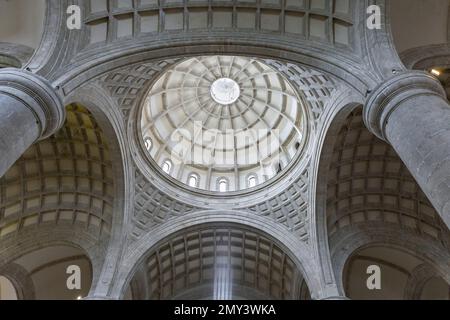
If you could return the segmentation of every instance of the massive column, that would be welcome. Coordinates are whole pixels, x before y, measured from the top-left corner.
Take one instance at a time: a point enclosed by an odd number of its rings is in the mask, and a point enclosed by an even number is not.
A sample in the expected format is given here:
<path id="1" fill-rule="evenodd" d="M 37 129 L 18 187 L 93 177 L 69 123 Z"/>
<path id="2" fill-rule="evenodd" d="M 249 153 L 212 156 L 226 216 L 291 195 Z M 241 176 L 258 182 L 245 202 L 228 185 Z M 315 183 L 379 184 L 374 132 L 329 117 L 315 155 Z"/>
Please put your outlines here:
<path id="1" fill-rule="evenodd" d="M 61 99 L 54 89 L 47 80 L 24 70 L 7 68 L 9 69 L 0 69 L 0 178 L 10 167 L 26 150 L 31 145 L 38 140 L 47 138 L 60 128 L 64 122 L 65 116 L 65 110 Z"/>
<path id="2" fill-rule="evenodd" d="M 370 131 L 380 138 L 390 143 L 405 164 L 446 224 L 450 229 L 450 109 L 445 92 L 438 80 L 425 72 L 413 71 L 408 71 L 399 74 L 381 84 L 369 97 L 364 109 L 364 120 Z"/>

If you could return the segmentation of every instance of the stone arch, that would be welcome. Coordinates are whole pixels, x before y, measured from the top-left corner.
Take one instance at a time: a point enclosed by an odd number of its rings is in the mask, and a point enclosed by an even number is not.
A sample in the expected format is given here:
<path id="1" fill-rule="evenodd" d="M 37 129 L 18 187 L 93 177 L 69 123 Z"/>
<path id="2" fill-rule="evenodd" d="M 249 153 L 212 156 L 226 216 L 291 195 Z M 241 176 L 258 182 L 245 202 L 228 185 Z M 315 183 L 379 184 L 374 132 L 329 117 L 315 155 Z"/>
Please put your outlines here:
<path id="1" fill-rule="evenodd" d="M 98 246 L 98 239 L 88 232 L 80 230 L 75 234 L 72 227 L 65 226 L 57 229 L 52 226 L 45 226 L 32 230 L 28 230 L 20 235 L 20 241 L 16 241 L 18 237 L 9 237 L 1 242 L 5 249 L 0 253 L 0 267 L 6 266 L 26 253 L 46 247 L 51 246 L 69 246 L 78 248 L 84 251 L 92 263 L 93 275 L 94 279 L 99 276 L 103 260 L 104 250 L 103 246 Z M 52 237 L 47 236 L 51 233 Z"/>
<path id="2" fill-rule="evenodd" d="M 13 254 L 8 254 L 8 263 L 0 267 L 0 274 L 8 278 L 13 283 L 18 295 L 18 299 L 23 300 L 46 299 L 74 299 L 86 296 L 92 288 L 93 280 L 98 269 L 94 270 L 96 258 L 92 249 L 88 248 L 88 251 L 74 241 L 65 240 L 53 240 L 43 239 L 40 243 L 30 243 L 20 246 L 20 250 L 15 250 Z M 69 289 L 66 284 L 69 276 L 66 269 L 71 265 L 75 265 L 80 268 L 80 288 Z M 36 240 L 40 240 L 38 236 Z"/>
<path id="3" fill-rule="evenodd" d="M 344 124 L 348 116 L 351 112 L 361 106 L 363 98 L 350 91 L 344 91 L 333 100 L 333 105 L 327 108 L 330 112 L 326 113 L 319 132 L 318 143 L 318 147 L 315 149 L 313 169 L 315 178 L 312 187 L 313 195 L 313 199 L 311 207 L 312 217 L 312 227 L 313 237 L 317 239 L 316 252 L 319 262 L 322 266 L 323 270 L 321 276 L 324 283 L 324 288 L 331 288 L 329 293 L 324 292 L 324 297 L 343 294 L 342 287 L 335 283 L 333 270 L 328 243 L 326 200 L 328 173 L 331 164 L 333 151 L 337 138 L 337 134 Z"/>
<path id="4" fill-rule="evenodd" d="M 406 299 L 419 300 L 423 294 L 425 288 L 429 283 L 435 279 L 443 279 L 438 276 L 436 271 L 428 265 L 424 263 L 416 267 L 412 272 L 411 276 L 406 285 L 404 297 Z"/>
<path id="5" fill-rule="evenodd" d="M 447 99 L 450 99 L 450 45 L 447 43 L 441 44 L 431 45 L 414 48 L 404 51 L 401 55 L 401 59 L 407 68 L 413 70 L 424 70 L 429 72 L 434 71 L 438 71 L 438 74 L 433 74 L 441 83 L 447 94 Z"/>
<path id="6" fill-rule="evenodd" d="M 35 291 L 34 284 L 31 278 L 28 274 L 27 270 L 18 264 L 14 263 L 9 264 L 0 268 L 0 274 L 8 280 L 10 284 L 14 289 L 15 293 L 15 297 L 10 297 L 19 300 L 31 300 L 35 299 Z M 0 300 L 4 299 L 3 298 L 3 292 L 0 292 Z"/>
<path id="7" fill-rule="evenodd" d="M 82 61 L 76 66 L 70 66 L 69 70 L 56 78 L 55 82 L 68 93 L 83 85 L 86 81 L 86 79 L 90 80 L 100 76 L 108 70 L 121 68 L 138 63 L 146 63 L 163 59 L 174 59 L 181 56 L 185 58 L 206 55 L 213 55 L 219 52 L 223 55 L 252 56 L 264 59 L 276 59 L 309 67 L 334 76 L 356 90 L 358 92 L 365 93 L 367 88 L 375 85 L 375 78 L 371 77 L 370 70 L 365 73 L 352 67 L 353 62 L 347 61 L 343 56 L 343 61 L 334 59 L 334 52 L 329 52 L 329 54 L 324 56 L 325 61 L 299 52 L 293 52 L 284 48 L 272 48 L 256 43 L 229 45 L 225 46 L 217 44 L 205 44 L 200 41 L 196 44 L 191 42 L 178 44 L 174 47 L 166 49 L 167 43 L 161 48 L 152 48 L 148 46 L 142 47 L 141 51 L 137 52 L 133 50 L 128 51 L 124 49 L 113 59 L 109 58 L 96 60 L 95 64 L 90 61 Z M 348 70 L 354 70 L 354 72 L 348 72 Z"/>
<path id="8" fill-rule="evenodd" d="M 32 49 L 22 45 L 0 42 L 0 68 L 5 68 L 10 67 L 17 68 L 21 68 L 23 64 L 27 62 L 32 53 Z"/>
<path id="9" fill-rule="evenodd" d="M 397 155 L 390 146 L 373 136 L 365 127 L 362 121 L 360 105 L 354 104 L 347 109 L 343 108 L 341 115 L 337 114 L 332 119 L 336 122 L 334 128 L 330 125 L 329 138 L 322 139 L 323 143 L 317 175 L 316 197 L 315 205 L 317 238 L 320 244 L 333 248 L 333 234 L 341 228 L 348 224 L 365 227 L 384 219 L 387 228 L 392 223 L 400 224 L 405 229 L 414 231 L 423 236 L 429 236 L 439 243 L 448 244 L 448 231 L 430 203 Z M 335 275 L 338 289 L 341 295 L 344 288 L 338 271 Z M 328 254 L 326 250 L 321 253 L 321 264 L 327 261 Z M 336 270 L 335 262 L 332 258 L 328 265 Z"/>
<path id="10" fill-rule="evenodd" d="M 448 43 L 443 44 L 439 44 L 419 47 L 409 49 L 401 53 L 400 57 L 402 61 L 408 69 L 417 70 L 423 70 L 428 69 L 434 67 L 450 67 L 450 47 Z"/>
<path id="11" fill-rule="evenodd" d="M 39 45 L 43 38 L 45 31 L 44 27 L 47 13 L 47 1 L 43 0 L 34 1 L 31 3 L 25 0 L 20 0 L 16 1 L 4 1 L 0 4 L 1 10 L 0 38 L 4 41 L 0 43 L 0 56 L 4 56 L 15 57 L 20 66 L 9 65 L 15 67 L 21 67 L 26 64 Z"/>
<path id="12" fill-rule="evenodd" d="M 205 211 L 193 213 L 188 216 L 174 218 L 152 230 L 152 232 L 147 234 L 138 241 L 132 244 L 126 254 L 122 257 L 121 268 L 114 282 L 114 286 L 111 293 L 111 297 L 116 298 L 120 298 L 125 295 L 126 287 L 130 282 L 137 269 L 146 258 L 150 251 L 159 243 L 172 235 L 182 231 L 186 228 L 218 223 L 223 224 L 233 224 L 252 229 L 267 235 L 272 239 L 287 253 L 303 276 L 311 293 L 311 297 L 315 298 L 319 296 L 320 286 L 318 282 L 317 271 L 318 271 L 307 245 L 286 230 L 281 226 L 270 223 L 268 219 L 263 217 L 249 216 L 248 214 L 235 211 L 225 211 Z"/>
<path id="13" fill-rule="evenodd" d="M 115 182 L 114 199 L 114 204 L 112 222 L 111 236 L 107 245 L 102 271 L 99 277 L 96 288 L 91 291 L 90 296 L 105 295 L 109 284 L 110 278 L 114 272 L 115 263 L 122 251 L 126 236 L 122 229 L 129 223 L 129 216 L 133 206 L 134 182 L 134 175 L 129 157 L 127 151 L 125 129 L 122 121 L 120 112 L 116 105 L 115 101 L 99 86 L 94 83 L 92 83 L 76 90 L 65 99 L 65 103 L 72 103 L 76 102 L 80 103 L 84 106 L 91 112 L 108 139 L 108 145 L 110 149 L 110 155 Z"/>
<path id="14" fill-rule="evenodd" d="M 2 2 L 9 7 L 2 10 L 7 16 L 4 20 L 2 16 L 2 19 L 7 27 L 1 26 L 5 33 L 0 36 L 5 42 L 0 42 L 0 62 L 2 55 L 9 58 L 14 57 L 16 62 L 21 65 L 12 65 L 15 67 L 21 67 L 44 76 L 50 72 L 54 66 L 62 62 L 62 58 L 58 51 L 60 50 L 60 43 L 64 37 L 63 33 L 67 34 L 70 30 L 66 27 L 66 13 L 68 5 L 66 1 L 45 0 L 33 1 L 30 9 L 30 2 L 25 0 L 18 1 Z M 8 29 L 16 24 L 20 25 L 20 31 Z M 15 23 L 11 23 L 10 17 L 16 19 Z M 11 14 L 14 10 L 17 14 Z M 67 36 L 73 39 L 73 36 Z M 34 35 L 30 38 L 30 34 Z"/>
<path id="15" fill-rule="evenodd" d="M 156 5 L 159 9 L 129 2 L 120 4 L 121 12 L 129 13 L 124 17 L 118 17 L 114 5 L 107 7 L 99 2 L 93 3 L 85 2 L 84 8 L 87 19 L 82 28 L 84 36 L 77 37 L 78 50 L 84 52 L 79 57 L 79 62 L 66 68 L 64 72 L 54 76 L 62 83 L 75 80 L 67 92 L 104 71 L 126 65 L 166 57 L 217 54 L 241 55 L 244 51 L 247 56 L 274 58 L 284 57 L 286 60 L 329 71 L 342 79 L 356 79 L 348 82 L 363 90 L 367 73 L 353 66 L 358 62 L 358 52 L 357 26 L 365 20 L 365 3 L 357 1 L 344 2 L 336 0 L 286 3 L 277 1 L 270 4 L 271 12 L 264 10 L 260 13 L 257 3 L 246 3 L 245 14 L 252 16 L 253 8 L 255 10 L 253 19 L 264 22 L 243 28 L 238 22 L 242 20 L 242 8 L 227 4 L 209 4 L 205 1 L 205 6 L 194 8 L 195 14 L 189 14 L 192 5 L 180 0 L 172 3 L 166 19 L 164 5 Z M 232 11 L 236 17 L 230 26 L 217 26 L 214 21 L 224 15 L 216 15 L 218 9 L 222 14 L 225 6 L 230 19 Z M 197 18 L 199 11 L 209 16 L 210 23 L 201 27 L 189 27 L 191 21 Z M 298 20 L 303 13 L 305 24 L 313 23 L 309 28 L 300 27 L 303 23 Z M 325 21 L 329 21 L 336 28 L 327 28 Z M 143 20 L 133 18 L 133 11 L 135 16 L 144 15 Z M 110 28 L 108 21 L 113 22 L 118 28 Z M 84 73 L 83 80 L 77 79 L 80 72 Z M 108 66 L 104 65 L 107 59 L 113 62 Z M 135 32 L 130 32 L 131 25 L 135 25 Z M 171 24 L 173 28 L 166 29 L 165 24 Z M 152 22 L 161 27 L 151 28 Z M 276 28 L 268 31 L 268 25 Z M 284 7 L 290 8 L 285 12 Z M 296 31 L 290 29 L 298 27 Z"/>
<path id="16" fill-rule="evenodd" d="M 142 299 L 215 299 L 224 300 L 228 299 L 297 299 L 304 298 L 308 291 L 302 276 L 292 260 L 280 247 L 265 235 L 251 228 L 247 228 L 234 224 L 220 223 L 189 227 L 169 236 L 152 248 L 147 256 L 144 264 L 140 266 L 138 277 L 134 277 L 130 284 L 132 288 L 136 285 L 140 287 L 145 284 L 143 293 L 141 288 L 140 296 L 135 296 L 133 290 L 133 298 Z M 306 287 L 306 292 L 302 291 L 302 286 Z"/>
<path id="17" fill-rule="evenodd" d="M 126 179 L 130 178 L 130 165 L 129 160 L 126 154 L 125 129 L 121 120 L 121 115 L 115 106 L 115 102 L 99 87 L 94 84 L 91 84 L 76 91 L 72 94 L 65 98 L 65 104 L 71 104 L 78 103 L 84 106 L 90 112 L 104 134 L 107 140 L 110 153 L 111 163 L 115 181 L 114 200 L 115 211 L 114 215 L 112 228 L 120 228 L 127 220 L 127 208 L 129 204 L 125 195 L 127 194 L 130 187 L 125 183 Z"/>
<path id="18" fill-rule="evenodd" d="M 75 243 L 89 252 L 89 257 L 92 262 L 94 283 L 100 277 L 111 235 L 119 237 L 124 217 L 124 213 L 127 202 L 122 201 L 125 192 L 122 155 L 113 128 L 114 119 L 110 121 L 95 107 L 92 112 L 75 100 L 67 101 L 67 118 L 64 127 L 52 136 L 33 145 L 27 151 L 5 175 L 0 181 L 1 190 L 0 199 L 0 240 L 5 249 L 0 260 L 1 264 L 15 252 L 23 252 L 38 239 L 42 242 L 51 241 Z M 87 101 L 90 96 L 85 94 L 83 102 L 87 102 L 91 109 L 95 100 Z"/>
<path id="19" fill-rule="evenodd" d="M 436 276 L 440 277 L 450 285 L 450 267 L 448 264 L 450 257 L 448 250 L 441 244 L 431 239 L 425 239 L 412 232 L 403 230 L 396 226 L 387 226 L 382 223 L 378 223 L 371 226 L 359 227 L 352 226 L 344 228 L 334 235 L 330 240 L 333 244 L 332 250 L 332 258 L 335 269 L 336 279 L 344 289 L 344 279 L 347 267 L 354 255 L 362 250 L 370 248 L 385 247 L 389 249 L 396 250 L 415 257 L 421 260 L 422 264 L 417 265 L 413 270 L 409 270 L 410 277 L 405 287 L 405 293 L 404 298 L 411 299 L 419 299 L 418 290 L 422 289 L 427 281 Z"/>
<path id="20" fill-rule="evenodd" d="M 325 204 L 328 242 L 333 255 L 342 230 L 355 230 L 370 238 L 374 229 L 380 243 L 384 237 L 388 241 L 392 235 L 389 231 L 407 234 L 423 242 L 428 241 L 448 249 L 449 239 L 449 234 L 448 230 L 401 160 L 391 147 L 371 134 L 364 126 L 361 115 L 361 109 L 357 108 L 348 115 L 347 119 L 336 135 L 337 142 L 331 153 L 330 168 L 327 175 L 326 198 Z M 341 263 L 332 258 L 335 271 L 336 283 L 342 292 Z M 444 276 L 449 271 L 440 271 Z M 351 232 L 346 235 L 350 236 Z"/>

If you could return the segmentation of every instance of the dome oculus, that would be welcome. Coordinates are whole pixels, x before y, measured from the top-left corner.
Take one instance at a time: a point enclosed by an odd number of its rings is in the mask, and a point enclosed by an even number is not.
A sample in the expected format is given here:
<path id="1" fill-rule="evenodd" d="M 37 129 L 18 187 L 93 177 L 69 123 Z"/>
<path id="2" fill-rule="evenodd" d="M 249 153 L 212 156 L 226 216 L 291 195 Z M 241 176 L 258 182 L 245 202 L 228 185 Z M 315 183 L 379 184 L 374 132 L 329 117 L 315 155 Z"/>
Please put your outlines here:
<path id="1" fill-rule="evenodd" d="M 234 103 L 239 97 L 240 93 L 240 89 L 238 84 L 233 80 L 229 78 L 220 78 L 213 82 L 210 90 L 212 98 L 218 103 L 224 105 L 228 105 Z"/>

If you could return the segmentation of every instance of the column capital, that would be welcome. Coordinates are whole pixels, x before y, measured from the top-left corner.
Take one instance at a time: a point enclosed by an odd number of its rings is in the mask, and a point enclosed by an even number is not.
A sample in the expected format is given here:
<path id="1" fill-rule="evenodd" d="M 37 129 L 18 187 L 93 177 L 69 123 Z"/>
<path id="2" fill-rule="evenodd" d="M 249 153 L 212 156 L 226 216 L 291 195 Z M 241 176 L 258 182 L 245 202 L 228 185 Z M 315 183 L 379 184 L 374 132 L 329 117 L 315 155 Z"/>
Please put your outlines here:
<path id="1" fill-rule="evenodd" d="M 11 68 L 0 69 L 0 93 L 7 95 L 23 103 L 34 115 L 40 130 L 40 134 L 39 139 L 44 139 L 50 136 L 62 126 L 65 120 L 65 109 L 62 100 L 60 96 L 47 80 L 35 74 L 24 70 Z"/>
<path id="2" fill-rule="evenodd" d="M 367 128 L 380 139 L 386 140 L 385 129 L 388 122 L 390 114 L 395 110 L 400 103 L 419 95 L 436 95 L 441 97 L 446 101 L 446 92 L 438 80 L 434 77 L 426 72 L 418 71 L 405 71 L 387 80 L 379 85 L 369 96 L 364 107 L 363 114 L 363 119 Z"/>

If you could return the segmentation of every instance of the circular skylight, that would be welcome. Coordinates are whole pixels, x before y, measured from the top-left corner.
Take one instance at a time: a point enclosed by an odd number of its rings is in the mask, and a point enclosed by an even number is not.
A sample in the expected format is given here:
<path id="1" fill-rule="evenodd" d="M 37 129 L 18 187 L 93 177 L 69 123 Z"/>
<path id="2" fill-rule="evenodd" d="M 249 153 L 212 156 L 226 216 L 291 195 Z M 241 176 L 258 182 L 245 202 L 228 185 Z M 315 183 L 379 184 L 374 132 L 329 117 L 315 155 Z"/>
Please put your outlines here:
<path id="1" fill-rule="evenodd" d="M 212 83 L 210 91 L 213 99 L 218 103 L 224 105 L 228 105 L 234 103 L 239 97 L 240 93 L 240 89 L 238 84 L 233 80 L 229 78 L 220 78 Z"/>
<path id="2" fill-rule="evenodd" d="M 167 69 L 152 86 L 144 103 L 141 120 L 142 144 L 164 174 L 180 181 L 190 188 L 224 193 L 253 188 L 275 177 L 286 168 L 291 161 L 301 153 L 305 136 L 303 106 L 289 82 L 279 73 L 260 60 L 255 58 L 228 56 L 204 56 L 187 59 Z"/>

